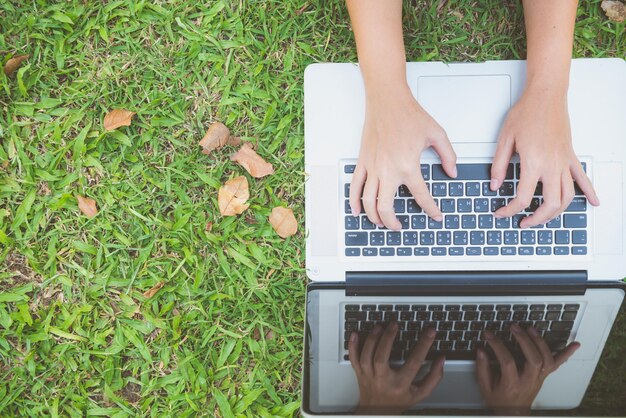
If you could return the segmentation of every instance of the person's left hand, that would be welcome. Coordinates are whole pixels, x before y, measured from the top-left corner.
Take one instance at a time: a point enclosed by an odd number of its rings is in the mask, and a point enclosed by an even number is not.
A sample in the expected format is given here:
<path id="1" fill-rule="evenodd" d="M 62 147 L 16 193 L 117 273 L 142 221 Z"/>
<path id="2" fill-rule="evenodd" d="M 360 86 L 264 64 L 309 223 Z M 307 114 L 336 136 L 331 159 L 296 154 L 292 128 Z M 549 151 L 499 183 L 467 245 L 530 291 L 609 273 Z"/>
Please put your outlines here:
<path id="1" fill-rule="evenodd" d="M 445 358 L 442 357 L 434 361 L 429 372 L 423 379 L 415 384 L 414 380 L 424 361 L 436 335 L 433 329 L 425 330 L 403 366 L 398 369 L 391 368 L 389 362 L 394 338 L 398 330 L 397 323 L 393 322 L 384 331 L 380 325 L 376 325 L 372 332 L 367 338 L 360 353 L 359 351 L 358 333 L 353 332 L 349 344 L 349 358 L 358 380 L 360 395 L 359 408 L 356 412 L 370 414 L 398 414 L 428 397 L 442 378 Z"/>
<path id="2" fill-rule="evenodd" d="M 494 215 L 497 218 L 512 216 L 530 205 L 537 184 L 540 180 L 543 185 L 543 202 L 534 214 L 523 219 L 520 223 L 521 229 L 545 223 L 557 216 L 565 210 L 575 195 L 573 180 L 575 180 L 591 204 L 595 206 L 599 205 L 599 200 L 591 182 L 585 173 L 573 150 L 566 95 L 552 92 L 531 90 L 527 89 L 508 114 L 501 131 L 491 171 L 491 189 L 496 190 L 503 184 L 513 151 L 517 151 L 520 157 L 520 178 L 517 188 L 517 195 L 508 205 L 497 210 Z"/>

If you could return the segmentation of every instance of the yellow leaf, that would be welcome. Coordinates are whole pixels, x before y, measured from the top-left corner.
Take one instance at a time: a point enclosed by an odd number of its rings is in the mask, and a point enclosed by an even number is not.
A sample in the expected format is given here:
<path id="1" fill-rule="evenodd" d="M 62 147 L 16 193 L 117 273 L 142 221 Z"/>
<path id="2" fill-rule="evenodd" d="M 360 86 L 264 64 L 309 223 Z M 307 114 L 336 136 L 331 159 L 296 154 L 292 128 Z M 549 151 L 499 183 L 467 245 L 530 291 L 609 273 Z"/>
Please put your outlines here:
<path id="1" fill-rule="evenodd" d="M 288 208 L 280 207 L 273 208 L 269 218 L 269 222 L 278 235 L 283 238 L 286 238 L 293 235 L 297 232 L 297 222 L 293 213 L 292 209 Z"/>
<path id="2" fill-rule="evenodd" d="M 143 296 L 148 299 L 152 298 L 160 289 L 164 286 L 165 282 L 159 282 L 156 284 L 151 288 L 143 293 Z"/>
<path id="3" fill-rule="evenodd" d="M 249 204 L 246 203 L 249 198 L 249 189 L 248 182 L 245 176 L 239 176 L 226 182 L 218 191 L 218 202 L 220 213 L 224 216 L 231 216 L 240 214 L 248 208 Z"/>
<path id="4" fill-rule="evenodd" d="M 95 200 L 90 198 L 81 196 L 82 195 L 77 195 L 76 197 L 78 201 L 78 206 L 80 210 L 83 214 L 89 218 L 92 218 L 97 215 L 98 211 Z"/>
<path id="5" fill-rule="evenodd" d="M 4 71 L 5 75 L 9 76 L 14 72 L 21 66 L 22 62 L 29 58 L 29 55 L 25 54 L 27 55 L 18 55 L 11 58 L 5 63 L 4 67 Z"/>
<path id="6" fill-rule="evenodd" d="M 238 163 L 251 175 L 256 178 L 260 178 L 275 173 L 272 164 L 268 163 L 254 151 L 249 143 L 244 143 L 238 152 L 231 157 L 231 160 Z"/>
<path id="7" fill-rule="evenodd" d="M 127 110 L 123 109 L 114 109 L 105 116 L 104 121 L 104 127 L 106 131 L 111 131 L 116 129 L 122 126 L 130 126 L 132 118 L 135 114 L 135 112 L 131 112 Z"/>

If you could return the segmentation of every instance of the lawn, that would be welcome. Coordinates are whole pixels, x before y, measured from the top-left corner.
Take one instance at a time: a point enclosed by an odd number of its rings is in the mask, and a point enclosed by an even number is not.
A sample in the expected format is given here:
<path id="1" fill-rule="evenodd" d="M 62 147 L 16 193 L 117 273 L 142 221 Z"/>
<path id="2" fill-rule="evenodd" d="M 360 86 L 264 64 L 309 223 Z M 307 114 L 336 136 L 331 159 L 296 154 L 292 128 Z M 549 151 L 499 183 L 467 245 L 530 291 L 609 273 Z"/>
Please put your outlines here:
<path id="1" fill-rule="evenodd" d="M 0 71 L 0 416 L 292 416 L 299 408 L 305 284 L 303 212 L 303 71 L 308 63 L 357 60 L 348 18 L 342 1 L 144 1 L 35 0 L 0 2 L 0 65 L 17 53 L 30 56 L 10 78 Z M 407 1 L 405 16 L 407 55 L 410 60 L 476 61 L 525 57 L 522 7 L 518 1 L 445 2 Z M 274 165 L 275 174 L 250 181 L 250 207 L 239 217 L 221 217 L 216 194 L 222 182 L 246 172 L 228 158 L 235 148 L 225 148 L 204 156 L 197 145 L 211 122 L 221 121 Z M 626 315 L 623 309 L 579 413 L 618 416 L 626 412 L 625 379 Z M 574 50 L 575 57 L 625 57 L 624 25 L 608 21 L 597 1 L 586 1 L 579 7 Z M 274 206 L 292 207 L 301 225 L 296 235 L 283 240 L 272 229 L 267 218 Z M 114 107 L 136 112 L 132 125 L 107 133 L 103 127 L 103 116 Z M 76 194 L 95 199 L 100 213 L 90 219 L 78 211 Z M 160 284 L 162 288 L 150 298 L 142 294 Z"/>

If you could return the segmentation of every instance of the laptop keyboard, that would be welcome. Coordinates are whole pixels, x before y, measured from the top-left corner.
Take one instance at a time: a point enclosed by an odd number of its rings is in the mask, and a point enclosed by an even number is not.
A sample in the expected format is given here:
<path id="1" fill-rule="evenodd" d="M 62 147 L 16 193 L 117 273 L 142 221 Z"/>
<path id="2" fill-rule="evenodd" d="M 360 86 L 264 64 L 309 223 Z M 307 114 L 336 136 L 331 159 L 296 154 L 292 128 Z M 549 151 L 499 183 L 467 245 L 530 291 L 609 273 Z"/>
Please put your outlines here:
<path id="1" fill-rule="evenodd" d="M 474 163 L 470 164 L 457 164 L 458 175 L 456 179 L 449 179 L 440 164 L 421 164 L 422 175 L 444 218 L 442 222 L 437 222 L 427 216 L 415 201 L 406 186 L 400 186 L 394 201 L 394 210 L 402 226 L 402 231 L 393 231 L 378 227 L 370 221 L 364 213 L 356 217 L 352 216 L 349 201 L 350 182 L 348 177 L 354 172 L 355 165 L 345 165 L 344 204 L 345 251 L 346 257 L 384 257 L 395 256 L 406 257 L 445 256 L 577 256 L 586 255 L 588 250 L 587 200 L 579 187 L 575 184 L 575 197 L 563 214 L 542 225 L 523 230 L 519 228 L 520 221 L 534 212 L 542 203 L 542 184 L 538 184 L 531 203 L 524 211 L 509 218 L 496 219 L 493 214 L 497 209 L 508 204 L 515 196 L 520 172 L 519 163 L 509 165 L 505 181 L 497 191 L 490 191 L 490 163 Z"/>
<path id="2" fill-rule="evenodd" d="M 436 338 L 426 359 L 434 359 L 442 353 L 449 360 L 474 360 L 476 348 L 483 347 L 489 352 L 484 336 L 484 331 L 489 330 L 501 339 L 518 360 L 523 359 L 521 349 L 512 336 L 510 330 L 511 324 L 516 323 L 522 328 L 533 327 L 538 331 L 553 352 L 561 351 L 568 343 L 580 305 L 575 303 L 547 303 L 529 304 L 525 303 L 447 304 L 440 303 L 432 304 L 376 304 L 346 304 L 344 310 L 344 360 L 350 360 L 347 352 L 350 335 L 354 331 L 359 332 L 359 340 L 362 345 L 376 324 L 386 325 L 395 320 L 399 326 L 391 353 L 391 362 L 400 362 L 406 360 L 410 351 L 416 344 L 425 330 L 431 328 L 436 330 Z"/>

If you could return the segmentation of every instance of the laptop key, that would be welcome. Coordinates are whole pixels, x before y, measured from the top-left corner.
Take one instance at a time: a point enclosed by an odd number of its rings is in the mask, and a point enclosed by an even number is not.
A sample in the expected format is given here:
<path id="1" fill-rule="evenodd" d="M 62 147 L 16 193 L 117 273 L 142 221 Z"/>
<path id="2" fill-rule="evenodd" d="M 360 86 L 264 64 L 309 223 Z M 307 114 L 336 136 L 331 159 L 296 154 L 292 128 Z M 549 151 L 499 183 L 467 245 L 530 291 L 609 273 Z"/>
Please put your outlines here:
<path id="1" fill-rule="evenodd" d="M 498 247 L 484 247 L 483 250 L 483 254 L 486 255 L 494 255 L 494 256 L 499 254 Z"/>
<path id="2" fill-rule="evenodd" d="M 448 248 L 448 254 L 451 256 L 462 256 L 464 253 L 464 248 L 462 247 L 452 247 Z"/>
<path id="3" fill-rule="evenodd" d="M 575 244 L 586 244 L 587 242 L 587 234 L 585 230 L 576 230 L 572 231 L 572 243 Z"/>
<path id="4" fill-rule="evenodd" d="M 415 215 L 411 216 L 411 228 L 414 229 L 425 229 L 426 227 L 426 216 L 424 215 Z"/>
<path id="5" fill-rule="evenodd" d="M 550 329 L 552 331 L 571 331 L 573 328 L 573 321 L 561 321 L 559 322 L 552 322 Z"/>
<path id="6" fill-rule="evenodd" d="M 518 231 L 504 231 L 504 244 L 507 245 L 517 245 L 518 243 Z"/>
<path id="7" fill-rule="evenodd" d="M 398 196 L 401 197 L 410 197 L 412 196 L 407 186 L 405 185 L 401 185 L 398 190 Z"/>
<path id="8" fill-rule="evenodd" d="M 569 205 L 565 210 L 565 212 L 582 212 L 586 211 L 587 208 L 586 203 L 587 202 L 586 198 L 582 197 L 574 197 L 570 204 Z"/>
<path id="9" fill-rule="evenodd" d="M 350 248 L 346 248 L 345 251 L 345 255 L 351 257 L 356 256 L 360 256 L 360 248 L 356 248 L 352 247 Z"/>
<path id="10" fill-rule="evenodd" d="M 483 182 L 482 185 L 482 195 L 485 196 L 495 196 L 497 195 L 497 191 L 491 191 L 490 184 L 490 182 Z"/>
<path id="11" fill-rule="evenodd" d="M 344 168 L 344 173 L 348 173 L 349 174 L 354 173 L 356 166 L 357 165 L 345 165 Z"/>
<path id="12" fill-rule="evenodd" d="M 350 205 L 349 200 L 345 200 L 344 203 L 344 213 L 347 214 L 351 214 L 351 209 Z"/>
<path id="13" fill-rule="evenodd" d="M 554 254 L 557 255 L 569 255 L 569 247 L 563 246 L 557 246 L 555 247 L 554 248 Z"/>
<path id="14" fill-rule="evenodd" d="M 404 213 L 405 211 L 405 199 L 394 199 L 394 212 L 398 214 L 399 213 Z"/>
<path id="15" fill-rule="evenodd" d="M 441 199 L 441 208 L 440 208 L 442 213 L 451 213 L 455 212 L 455 203 L 454 199 Z"/>
<path id="16" fill-rule="evenodd" d="M 534 253 L 534 247 L 519 247 L 518 250 L 518 254 L 521 255 L 533 255 Z"/>
<path id="17" fill-rule="evenodd" d="M 480 196 L 480 183 L 478 182 L 468 182 L 466 183 L 465 184 L 465 195 L 468 196 Z"/>
<path id="18" fill-rule="evenodd" d="M 450 245 L 451 243 L 451 235 L 450 231 L 437 231 L 437 245 Z"/>
<path id="19" fill-rule="evenodd" d="M 489 229 L 493 228 L 493 216 L 489 214 L 487 215 L 479 215 L 478 219 L 479 221 L 479 228 L 482 229 Z"/>
<path id="20" fill-rule="evenodd" d="M 394 248 L 386 247 L 382 247 L 384 248 L 380 248 L 380 256 L 392 256 L 396 253 L 395 252 Z"/>
<path id="21" fill-rule="evenodd" d="M 487 234 L 487 244 L 490 245 L 501 245 L 502 243 L 502 236 L 501 231 L 488 231 Z"/>
<path id="22" fill-rule="evenodd" d="M 566 228 L 587 228 L 587 221 L 586 214 L 563 214 L 563 226 Z"/>
<path id="23" fill-rule="evenodd" d="M 514 196 L 514 183 L 512 182 L 506 182 L 506 180 L 498 190 L 500 196 Z"/>
<path id="24" fill-rule="evenodd" d="M 587 253 L 587 247 L 579 246 L 575 246 L 573 247 L 572 248 L 572 255 L 586 255 Z"/>
<path id="25" fill-rule="evenodd" d="M 506 200 L 503 198 L 492 198 L 490 202 L 491 204 L 491 212 L 495 212 L 500 208 L 506 206 Z"/>
<path id="26" fill-rule="evenodd" d="M 418 233 L 415 231 L 406 231 L 404 232 L 403 233 L 403 245 L 408 246 L 412 246 L 417 245 L 418 239 Z"/>
<path id="27" fill-rule="evenodd" d="M 479 247 L 467 247 L 466 250 L 466 255 L 471 256 L 477 256 L 481 254 L 481 248 Z"/>
<path id="28" fill-rule="evenodd" d="M 484 198 L 478 198 L 474 199 L 474 212 L 477 213 L 485 213 L 489 211 L 489 200 Z"/>
<path id="29" fill-rule="evenodd" d="M 536 254 L 539 255 L 551 255 L 552 251 L 551 247 L 543 246 L 541 247 L 537 247 L 536 250 Z"/>
<path id="30" fill-rule="evenodd" d="M 396 218 L 400 221 L 401 225 L 401 229 L 409 229 L 410 227 L 409 216 L 407 215 L 401 215 Z"/>
<path id="31" fill-rule="evenodd" d="M 496 218 L 495 221 L 495 228 L 500 229 L 509 229 L 510 227 L 510 218 L 506 217 L 508 218 Z"/>
<path id="32" fill-rule="evenodd" d="M 468 236 L 467 231 L 454 231 L 453 234 L 453 241 L 454 245 L 460 246 L 458 245 L 464 246 L 468 244 Z"/>
<path id="33" fill-rule="evenodd" d="M 378 254 L 378 249 L 376 248 L 363 248 L 362 252 L 364 257 L 365 256 L 368 257 L 373 256 L 377 256 Z"/>
<path id="34" fill-rule="evenodd" d="M 443 222 L 436 221 L 433 219 L 429 217 L 428 220 L 428 228 L 431 229 L 442 229 L 443 223 Z"/>
<path id="35" fill-rule="evenodd" d="M 350 215 L 346 216 L 345 217 L 345 229 L 348 230 L 358 230 L 359 228 L 359 217 L 355 217 Z"/>
<path id="36" fill-rule="evenodd" d="M 468 198 L 461 198 L 457 200 L 457 212 L 461 213 L 465 213 L 472 212 L 472 200 Z"/>
<path id="37" fill-rule="evenodd" d="M 414 199 L 407 199 L 407 205 L 406 209 L 408 213 L 419 213 L 423 210 L 421 208 Z"/>
<path id="38" fill-rule="evenodd" d="M 565 304 L 563 308 L 564 311 L 578 311 L 580 307 L 580 305 L 578 304 Z"/>
<path id="39" fill-rule="evenodd" d="M 369 220 L 369 218 L 366 218 L 368 217 L 364 215 L 360 217 L 361 227 L 361 229 L 366 230 L 372 230 L 376 229 L 376 225 Z"/>
<path id="40" fill-rule="evenodd" d="M 475 164 L 469 164 L 457 164 L 457 176 L 454 180 L 488 180 L 491 178 L 490 171 L 490 164 L 486 163 Z M 433 179 L 450 179 L 443 170 L 440 164 L 433 164 Z"/>
<path id="41" fill-rule="evenodd" d="M 434 245 L 434 232 L 430 231 L 423 231 L 421 232 L 420 233 L 420 244 L 423 245 Z"/>
<path id="42" fill-rule="evenodd" d="M 418 247 L 419 248 L 414 248 L 414 255 L 417 256 L 428 256 L 429 253 L 428 248 Z"/>
<path id="43" fill-rule="evenodd" d="M 472 229 L 476 228 L 476 215 L 462 215 L 461 218 L 461 224 L 463 229 Z"/>
<path id="44" fill-rule="evenodd" d="M 430 165 L 426 164 L 421 164 L 420 167 L 422 176 L 425 181 L 427 181 L 431 179 L 430 174 Z"/>
<path id="45" fill-rule="evenodd" d="M 546 230 L 542 230 L 544 231 L 538 231 L 537 236 L 539 245 L 548 245 L 552 244 L 552 231 Z"/>
<path id="46" fill-rule="evenodd" d="M 348 198 L 349 196 L 350 187 L 350 183 L 346 183 L 344 186 L 344 197 Z"/>
<path id="47" fill-rule="evenodd" d="M 552 219 L 548 222 L 546 223 L 546 227 L 549 228 L 554 229 L 561 228 L 561 217 L 560 215 Z"/>
<path id="48" fill-rule="evenodd" d="M 459 227 L 459 219 L 460 221 L 459 215 L 446 215 L 444 220 L 446 229 L 458 229 Z"/>
<path id="49" fill-rule="evenodd" d="M 521 231 L 521 244 L 526 245 L 534 245 L 535 243 L 535 231 L 531 230 L 523 230 L 525 231 Z"/>
<path id="50" fill-rule="evenodd" d="M 516 214 L 511 217 L 511 228 L 514 229 L 518 229 L 521 221 L 525 216 L 521 214 Z"/>
<path id="51" fill-rule="evenodd" d="M 559 231 L 555 231 L 555 243 L 561 245 L 565 244 L 569 244 L 570 238 L 570 231 L 566 230 L 557 230 Z"/>
<path id="52" fill-rule="evenodd" d="M 369 241 L 369 245 L 374 246 L 380 246 L 384 245 L 385 241 L 385 234 L 386 233 L 377 231 L 375 232 L 370 232 Z"/>
<path id="53" fill-rule="evenodd" d="M 447 194 L 447 188 L 446 183 L 437 182 L 433 182 L 435 183 L 432 183 L 432 188 L 431 190 L 432 196 L 437 197 L 446 196 Z"/>
<path id="54" fill-rule="evenodd" d="M 446 254 L 446 248 L 444 247 L 432 247 L 431 250 L 431 255 L 436 256 L 445 256 Z"/>
<path id="55" fill-rule="evenodd" d="M 399 248 L 396 250 L 396 254 L 399 256 L 411 256 L 413 252 L 411 248 L 401 247 L 403 248 Z"/>
<path id="56" fill-rule="evenodd" d="M 457 182 L 452 182 L 448 184 L 448 188 L 449 192 L 448 191 L 449 196 L 463 196 L 463 183 Z"/>
<path id="57" fill-rule="evenodd" d="M 345 246 L 362 246 L 367 245 L 368 241 L 367 237 L 368 233 L 366 232 L 345 232 Z"/>
<path id="58" fill-rule="evenodd" d="M 571 321 L 575 320 L 577 313 L 576 311 L 566 311 L 562 313 L 561 320 L 566 321 Z"/>
<path id="59" fill-rule="evenodd" d="M 471 231 L 470 234 L 470 241 L 471 245 L 484 245 L 485 241 L 485 235 L 483 231 Z"/>

